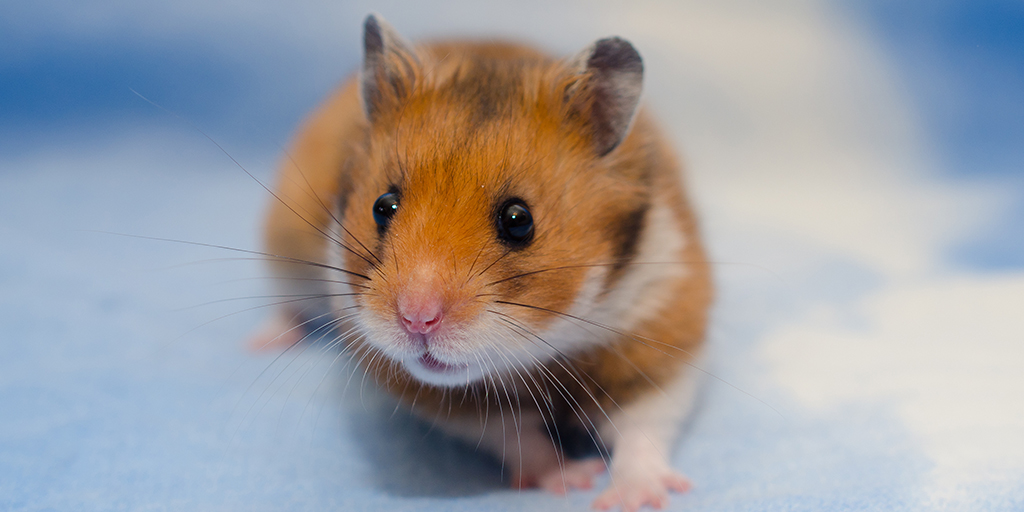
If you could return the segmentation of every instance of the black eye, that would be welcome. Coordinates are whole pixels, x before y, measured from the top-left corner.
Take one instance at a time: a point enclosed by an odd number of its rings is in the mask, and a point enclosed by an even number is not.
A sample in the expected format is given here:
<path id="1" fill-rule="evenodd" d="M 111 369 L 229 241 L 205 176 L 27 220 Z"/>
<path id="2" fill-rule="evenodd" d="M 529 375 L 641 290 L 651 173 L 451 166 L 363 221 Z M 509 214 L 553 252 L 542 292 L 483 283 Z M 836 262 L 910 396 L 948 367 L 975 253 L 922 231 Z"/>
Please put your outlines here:
<path id="1" fill-rule="evenodd" d="M 497 224 L 499 237 L 508 244 L 521 247 L 526 245 L 531 241 L 534 230 L 534 225 L 531 213 L 520 199 L 512 199 L 505 202 L 499 211 Z"/>
<path id="2" fill-rule="evenodd" d="M 373 213 L 374 219 L 378 226 L 381 233 L 386 228 L 391 219 L 397 211 L 399 203 L 399 195 L 395 192 L 388 192 L 378 197 L 373 206 Z"/>

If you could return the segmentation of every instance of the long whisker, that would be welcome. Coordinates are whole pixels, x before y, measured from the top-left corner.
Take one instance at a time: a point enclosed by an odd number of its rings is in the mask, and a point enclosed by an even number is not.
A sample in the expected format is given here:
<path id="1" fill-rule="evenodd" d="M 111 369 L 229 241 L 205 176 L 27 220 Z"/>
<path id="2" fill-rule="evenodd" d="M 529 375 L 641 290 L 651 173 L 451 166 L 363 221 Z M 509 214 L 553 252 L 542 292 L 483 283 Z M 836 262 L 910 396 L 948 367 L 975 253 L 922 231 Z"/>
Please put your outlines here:
<path id="1" fill-rule="evenodd" d="M 497 258 L 492 262 L 475 275 L 472 277 L 476 278 L 484 274 L 491 268 L 500 261 L 511 253 L 513 249 L 506 249 L 502 255 Z"/>
<path id="2" fill-rule="evenodd" d="M 532 354 L 526 353 L 530 358 L 534 360 L 536 368 L 540 370 L 540 376 L 545 380 L 552 383 L 571 411 L 585 428 L 587 434 L 591 440 L 599 449 L 599 455 L 609 473 L 614 486 L 616 476 L 610 472 L 611 464 L 610 449 L 596 425 L 579 402 L 568 388 L 543 364 Z M 554 361 L 559 364 L 566 373 L 575 380 L 606 419 L 611 427 L 618 433 L 619 429 L 608 413 L 587 386 L 583 384 L 575 374 L 575 371 L 570 371 L 555 358 Z M 612 401 L 615 406 L 622 410 L 616 402 Z M 528 333 L 536 337 L 535 334 L 526 329 Z M 606 393 L 603 388 L 598 388 Z M 514 327 L 514 323 L 508 322 Z"/>
<path id="3" fill-rule="evenodd" d="M 638 335 L 634 335 L 618 330 L 606 325 L 596 322 L 574 315 L 543 307 L 501 300 L 496 300 L 493 302 L 502 304 L 531 309 L 544 312 L 553 315 L 581 322 L 598 327 L 619 335 L 630 338 L 669 357 L 674 357 L 674 355 L 649 345 L 645 341 L 652 342 L 669 348 L 673 348 L 694 358 L 693 354 L 686 350 L 660 341 L 651 339 Z"/>
<path id="4" fill-rule="evenodd" d="M 558 433 L 557 420 L 553 407 L 549 400 L 544 401 L 545 407 L 542 407 L 533 390 L 518 368 L 524 364 L 508 349 L 504 349 L 509 355 L 516 359 L 518 364 L 512 364 L 508 357 L 502 354 L 502 347 L 497 344 L 490 344 L 491 347 L 496 349 L 498 354 L 506 363 L 506 368 L 513 370 L 523 384 L 524 388 L 529 394 L 537 409 L 541 417 L 541 422 L 548 434 L 553 440 L 557 439 L 559 443 L 558 450 L 556 450 L 556 460 L 559 466 L 560 471 L 564 476 L 565 462 L 565 456 L 561 444 L 561 438 Z M 528 370 L 527 374 L 540 393 L 540 387 L 533 375 Z M 545 408 L 549 413 L 551 421 L 545 421 L 544 414 Z"/>
<path id="5" fill-rule="evenodd" d="M 533 355 L 529 354 L 536 364 L 542 375 L 546 373 L 549 380 L 556 385 L 556 389 L 571 406 L 574 404 L 579 410 L 579 412 L 574 412 L 583 424 L 589 424 L 592 429 L 597 430 L 596 426 L 593 422 L 586 414 L 582 406 L 575 398 L 567 387 L 557 379 L 555 375 Z M 574 371 L 570 371 L 557 357 L 553 357 L 552 361 L 556 363 L 562 370 L 569 374 L 584 391 L 595 405 L 614 428 L 614 423 L 609 415 L 605 410 L 598 400 L 584 383 L 576 376 Z M 549 343 L 527 329 L 523 326 L 510 322 L 510 324 L 540 340 L 550 347 Z M 595 443 L 607 449 L 603 442 L 599 443 L 597 439 L 594 439 Z"/>
<path id="6" fill-rule="evenodd" d="M 361 292 L 353 292 L 349 293 L 313 294 L 291 294 L 269 295 L 256 296 L 236 297 L 214 300 L 199 304 L 185 307 L 173 310 L 175 312 L 179 312 L 208 306 L 216 304 L 236 301 L 279 298 L 288 299 L 298 299 L 294 301 L 288 300 L 274 303 L 270 305 L 279 305 L 299 301 L 337 297 L 358 296 L 364 294 Z"/>
<path id="7" fill-rule="evenodd" d="M 622 261 L 595 263 L 563 265 L 524 272 L 487 283 L 486 286 L 492 286 L 504 282 L 543 273 L 571 269 L 603 267 L 644 265 L 693 265 L 706 263 L 710 265 L 724 265 L 747 266 L 755 268 L 771 273 L 781 279 L 782 277 L 769 268 L 763 267 L 755 264 L 739 262 L 679 261 L 649 262 L 642 262 L 624 260 Z"/>
<path id="8" fill-rule="evenodd" d="M 239 278 L 213 282 L 211 285 L 220 285 L 259 280 L 272 280 L 301 281 L 319 282 L 323 283 L 342 284 L 358 288 L 366 289 L 370 289 L 370 287 L 360 284 L 347 281 L 307 277 L 285 276 L 261 276 L 257 277 L 253 277 Z M 255 260 L 263 260 L 256 258 L 252 258 Z"/>
<path id="9" fill-rule="evenodd" d="M 608 326 L 573 315 L 542 307 L 500 300 L 494 302 L 508 305 L 526 308 L 545 312 L 553 315 L 576 320 L 601 328 L 636 341 L 652 349 L 671 357 L 675 356 L 649 345 L 642 340 L 655 343 L 678 351 L 690 356 L 691 358 L 696 357 L 693 353 L 682 348 L 678 347 L 640 335 L 626 333 Z M 783 414 L 763 400 L 689 361 L 683 360 L 683 364 L 715 380 L 720 382 L 758 402 L 767 407 L 781 417 L 786 418 Z"/>
<path id="10" fill-rule="evenodd" d="M 318 344 L 339 325 L 358 313 L 356 313 L 333 319 L 316 329 L 322 330 L 316 340 L 306 342 L 301 350 L 281 370 L 267 386 L 266 390 L 270 390 L 278 379 L 285 375 L 288 369 L 310 349 Z M 283 403 L 287 403 L 296 387 L 300 384 L 312 365 L 327 348 L 320 348 L 319 352 L 312 357 L 303 362 L 282 380 L 276 391 L 265 401 L 256 415 L 257 418 L 266 406 L 281 392 L 292 378 L 298 376 L 286 397 Z M 282 409 L 277 422 L 277 430 L 279 431 L 283 416 L 284 409 Z M 308 341 L 313 336 L 305 336 Z"/>
<path id="11" fill-rule="evenodd" d="M 334 266 L 287 256 L 279 255 L 258 251 L 243 249 L 220 245 L 175 239 L 103 231 L 93 230 L 85 230 L 85 231 L 125 237 L 165 242 L 178 243 L 189 245 L 219 249 L 243 253 L 263 256 L 278 261 L 288 262 L 307 265 L 336 271 L 340 272 L 367 280 L 371 280 L 368 276 Z"/>
<path id="12" fill-rule="evenodd" d="M 365 251 L 381 265 L 384 263 L 354 235 L 344 225 L 335 215 L 333 210 L 326 205 L 314 190 L 308 179 L 303 171 L 289 151 L 279 145 L 279 147 L 285 154 L 302 177 L 307 187 L 306 193 L 320 205 L 321 207 L 344 232 L 349 236 Z"/>
<path id="13" fill-rule="evenodd" d="M 501 390 L 503 391 L 510 408 L 509 412 L 512 418 L 513 427 L 515 427 L 519 448 L 519 461 L 522 461 L 521 431 L 516 419 L 514 407 L 511 399 L 511 395 L 508 390 L 502 377 L 502 372 L 498 371 L 497 366 L 489 355 L 485 354 L 495 369 L 492 377 L 497 377 L 498 381 L 501 385 Z M 502 414 L 502 430 L 503 434 L 502 451 L 502 465 L 504 469 L 507 454 L 507 444 L 506 423 L 504 419 L 504 414 Z M 501 406 L 501 398 L 499 395 L 497 401 Z M 496 395 L 498 390 L 496 386 Z"/>
<path id="14" fill-rule="evenodd" d="M 336 239 L 322 229 L 311 222 L 305 217 L 299 213 L 270 188 L 238 162 L 223 146 L 193 123 L 187 119 L 167 109 L 144 96 L 133 89 L 129 88 L 134 94 L 150 104 L 187 124 L 202 135 L 212 143 L 236 165 L 241 170 L 290 211 L 319 233 L 336 244 L 362 259 L 372 266 L 373 264 L 365 257 L 346 245 L 344 242 Z"/>
<path id="15" fill-rule="evenodd" d="M 555 375 L 532 354 L 527 353 L 535 362 L 537 368 L 541 370 L 540 375 L 554 384 L 556 389 L 570 407 L 570 411 L 579 419 L 582 424 L 590 426 L 586 430 L 590 438 L 599 449 L 599 454 L 608 470 L 614 486 L 615 480 L 615 475 L 611 473 L 610 449 L 594 422 L 589 418 L 582 406 L 564 384 L 559 381 Z M 579 380 L 578 374 L 584 375 L 596 384 L 596 382 L 587 372 L 576 369 L 570 370 L 556 358 L 552 358 L 569 376 L 573 378 L 607 420 L 610 426 L 621 435 L 617 425 L 589 388 Z M 550 344 L 531 331 L 513 318 L 509 318 L 509 324 L 523 330 L 553 348 Z M 622 407 L 615 401 L 603 387 L 597 385 L 598 389 L 607 396 L 614 406 L 623 412 Z"/>
<path id="16" fill-rule="evenodd" d="M 229 317 L 260 309 L 288 304 L 301 302 L 317 298 L 313 296 L 302 298 L 292 299 L 257 305 L 228 313 L 202 323 L 186 331 L 162 345 L 161 348 L 165 348 L 176 342 L 189 334 L 209 325 Z M 318 318 L 326 315 L 320 315 Z"/>
<path id="17" fill-rule="evenodd" d="M 623 354 L 614 344 L 608 346 L 608 348 L 612 349 L 622 360 L 628 364 L 657 391 L 665 395 L 665 393 L 661 386 L 657 383 L 645 372 L 630 359 Z M 550 344 L 550 343 L 544 342 L 549 347 L 553 349 L 560 354 L 564 356 L 564 354 L 556 349 Z M 510 318 L 513 318 L 503 313 L 488 310 L 496 314 Z M 516 321 L 521 325 L 523 324 L 517 320 Z M 581 327 L 587 331 L 586 327 Z M 540 338 L 534 334 L 535 337 Z"/>
<path id="18" fill-rule="evenodd" d="M 317 332 L 327 327 L 331 327 L 336 320 L 332 320 L 301 337 L 290 345 L 273 359 L 257 376 L 242 394 L 232 410 L 234 411 L 240 404 L 242 399 L 263 376 L 283 357 L 292 349 L 300 344 L 306 339 Z M 256 399 L 241 419 L 238 427 L 232 436 L 232 440 L 245 423 L 245 419 L 248 418 L 256 404 L 259 403 L 266 392 L 276 379 L 276 376 L 267 387 Z M 296 329 L 302 328 L 302 326 L 325 316 L 336 313 L 337 311 L 325 313 L 302 323 L 294 326 L 283 333 L 281 335 Z M 288 366 L 286 365 L 285 369 L 278 373 L 278 377 Z"/>
<path id="19" fill-rule="evenodd" d="M 361 345 L 354 343 L 350 343 L 343 347 L 332 361 L 328 368 L 325 372 L 306 405 L 307 408 L 326 379 L 334 365 L 340 358 L 348 352 L 354 357 L 356 351 L 362 349 L 366 345 Z M 321 406 L 313 423 L 313 432 L 314 434 L 320 418 L 323 411 L 323 406 Z M 344 372 L 352 361 L 352 357 L 350 357 L 339 371 Z M 355 370 L 353 367 L 353 375 Z M 305 412 L 305 407 L 303 413 Z"/>
<path id="20" fill-rule="evenodd" d="M 351 326 L 347 331 L 337 336 L 323 347 L 309 362 L 303 364 L 296 372 L 305 368 L 302 376 L 296 379 L 295 383 L 286 398 L 285 403 L 289 400 L 298 386 L 315 367 L 314 363 L 319 362 L 326 353 L 333 348 L 342 345 L 357 328 Z M 298 418 L 297 423 L 301 421 L 309 404 L 319 389 L 324 379 L 321 379 L 317 386 L 310 395 L 310 399 L 306 404 Z M 343 320 L 347 320 L 357 315 L 359 313 L 353 313 L 343 318 L 339 318 L 337 325 L 341 324 Z M 330 332 L 326 330 L 321 336 L 321 340 Z M 340 353 L 344 353 L 345 347 L 341 347 Z M 279 426 L 281 421 L 279 417 Z M 328 371 L 331 371 L 329 366 Z"/>

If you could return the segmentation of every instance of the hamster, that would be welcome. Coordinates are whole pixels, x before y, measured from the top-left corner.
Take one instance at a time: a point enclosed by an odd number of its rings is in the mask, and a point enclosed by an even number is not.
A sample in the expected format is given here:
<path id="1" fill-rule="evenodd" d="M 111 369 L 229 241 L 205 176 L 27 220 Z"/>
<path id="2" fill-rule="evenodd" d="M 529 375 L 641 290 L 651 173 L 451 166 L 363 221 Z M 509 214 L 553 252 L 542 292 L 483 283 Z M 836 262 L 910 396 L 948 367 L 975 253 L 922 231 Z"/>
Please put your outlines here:
<path id="1" fill-rule="evenodd" d="M 640 107 L 643 59 L 629 42 L 615 37 L 598 40 L 573 57 L 559 60 L 527 46 L 501 42 L 442 42 L 412 46 L 379 17 L 371 14 L 364 22 L 364 60 L 359 74 L 342 85 L 302 127 L 281 169 L 265 227 L 265 244 L 281 293 L 304 298 L 283 306 L 259 340 L 295 343 L 305 333 L 333 328 L 337 340 L 376 382 L 421 417 L 501 458 L 516 488 L 539 487 L 558 493 L 591 486 L 596 475 L 609 470 L 611 484 L 592 503 L 596 509 L 663 507 L 670 491 L 685 492 L 691 484 L 667 460 L 680 424 L 691 408 L 695 388 L 693 360 L 701 352 L 712 288 L 708 265 L 675 155 L 649 114 Z M 559 441 L 568 428 L 588 433 L 611 458 L 568 459 Z"/>

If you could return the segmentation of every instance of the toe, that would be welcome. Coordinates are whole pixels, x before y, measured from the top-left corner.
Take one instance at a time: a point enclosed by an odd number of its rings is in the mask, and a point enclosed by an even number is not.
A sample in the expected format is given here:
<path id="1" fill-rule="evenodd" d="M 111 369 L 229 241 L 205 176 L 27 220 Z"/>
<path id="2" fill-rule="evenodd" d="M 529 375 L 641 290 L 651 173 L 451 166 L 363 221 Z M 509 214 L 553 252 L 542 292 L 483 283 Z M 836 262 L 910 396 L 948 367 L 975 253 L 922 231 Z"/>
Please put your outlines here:
<path id="1" fill-rule="evenodd" d="M 592 508 L 603 511 L 609 510 L 621 502 L 618 492 L 613 488 L 604 491 L 596 498 L 592 504 Z"/>
<path id="2" fill-rule="evenodd" d="M 636 512 L 645 507 L 649 507 L 660 510 L 666 507 L 669 501 L 669 491 L 684 492 L 690 489 L 691 485 L 688 479 L 674 472 L 668 472 L 665 474 L 638 479 L 620 478 L 613 481 L 612 487 L 601 493 L 591 506 L 598 510 L 608 510 L 620 505 L 624 512 Z"/>
<path id="3" fill-rule="evenodd" d="M 675 492 L 682 493 L 688 492 L 692 488 L 692 484 L 689 479 L 679 474 L 672 474 L 664 478 L 664 483 L 667 488 Z"/>
<path id="4" fill-rule="evenodd" d="M 247 343 L 248 349 L 255 352 L 266 351 L 278 351 L 285 350 L 301 341 L 305 331 L 283 313 L 277 313 L 260 327 L 250 338 Z"/>

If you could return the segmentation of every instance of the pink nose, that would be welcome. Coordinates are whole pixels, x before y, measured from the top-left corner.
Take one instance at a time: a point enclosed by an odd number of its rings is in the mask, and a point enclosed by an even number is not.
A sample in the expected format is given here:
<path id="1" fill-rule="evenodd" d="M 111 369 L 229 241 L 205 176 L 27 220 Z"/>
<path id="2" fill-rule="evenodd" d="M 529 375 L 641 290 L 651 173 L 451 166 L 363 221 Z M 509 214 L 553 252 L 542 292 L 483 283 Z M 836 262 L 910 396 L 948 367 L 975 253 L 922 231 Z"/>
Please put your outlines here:
<path id="1" fill-rule="evenodd" d="M 426 334 L 436 329 L 440 324 L 443 316 L 440 301 L 425 301 L 418 304 L 404 304 L 399 308 L 403 326 L 412 333 Z"/>

